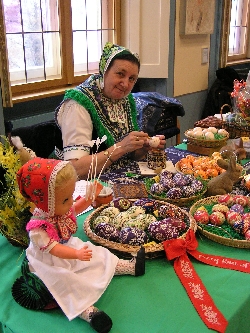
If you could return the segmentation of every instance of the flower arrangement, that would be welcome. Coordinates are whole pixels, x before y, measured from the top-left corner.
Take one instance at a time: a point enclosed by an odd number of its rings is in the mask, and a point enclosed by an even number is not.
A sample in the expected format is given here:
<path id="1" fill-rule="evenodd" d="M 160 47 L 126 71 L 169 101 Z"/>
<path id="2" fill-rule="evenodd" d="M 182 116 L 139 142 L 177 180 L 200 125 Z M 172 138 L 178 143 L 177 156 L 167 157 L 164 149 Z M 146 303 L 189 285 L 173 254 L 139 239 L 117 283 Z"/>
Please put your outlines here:
<path id="1" fill-rule="evenodd" d="M 242 81 L 235 80 L 234 83 L 234 88 L 231 94 L 231 96 L 233 99 L 233 104 L 234 108 L 240 112 L 242 117 L 245 118 L 249 118 L 250 121 L 250 91 L 248 90 L 246 82 L 242 80 Z"/>
<path id="2" fill-rule="evenodd" d="M 20 159 L 20 155 L 10 143 L 7 137 L 1 136 L 2 140 L 0 142 L 0 233 L 4 235 L 13 245 L 24 246 L 28 245 L 28 235 L 26 231 L 26 224 L 31 216 L 30 209 L 30 203 L 20 194 L 16 178 L 16 173 L 22 165 Z"/>

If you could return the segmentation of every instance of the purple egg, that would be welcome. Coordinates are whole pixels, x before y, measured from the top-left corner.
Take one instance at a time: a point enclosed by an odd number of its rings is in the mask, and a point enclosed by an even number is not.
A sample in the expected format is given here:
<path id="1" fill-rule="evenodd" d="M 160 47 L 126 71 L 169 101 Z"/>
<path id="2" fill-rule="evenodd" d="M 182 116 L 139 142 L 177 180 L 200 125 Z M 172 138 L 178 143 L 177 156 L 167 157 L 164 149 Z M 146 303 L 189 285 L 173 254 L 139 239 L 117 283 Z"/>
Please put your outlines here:
<path id="1" fill-rule="evenodd" d="M 231 206 L 230 210 L 238 213 L 242 215 L 243 213 L 244 215 L 244 207 L 239 204 L 235 204 Z"/>
<path id="2" fill-rule="evenodd" d="M 166 179 L 162 179 L 161 178 L 160 183 L 163 187 L 165 191 L 167 191 L 171 188 L 175 186 L 175 184 L 173 180 L 169 178 L 169 180 L 167 177 Z"/>
<path id="3" fill-rule="evenodd" d="M 173 177 L 173 180 L 175 184 L 177 187 L 186 186 L 189 182 L 189 181 L 185 176 L 185 175 L 180 173 L 176 173 Z"/>
<path id="4" fill-rule="evenodd" d="M 119 241 L 124 244 L 135 245 L 133 246 L 141 245 L 148 242 L 148 238 L 146 233 L 142 230 L 134 227 L 123 227 L 120 232 Z"/>
<path id="5" fill-rule="evenodd" d="M 183 197 L 182 189 L 178 187 L 174 187 L 172 188 L 166 193 L 166 197 L 170 199 L 178 199 L 182 197 Z"/>
<path id="6" fill-rule="evenodd" d="M 119 236 L 120 232 L 118 229 L 111 225 L 107 223 L 99 223 L 95 228 L 95 232 L 98 236 L 106 239 L 111 241 L 118 242 L 119 240 Z"/>
<path id="7" fill-rule="evenodd" d="M 203 184 L 200 180 L 196 179 L 195 179 L 191 182 L 190 186 L 194 188 L 196 193 L 197 192 L 198 192 L 202 190 L 204 186 L 203 185 Z"/>
<path id="8" fill-rule="evenodd" d="M 196 192 L 195 188 L 191 186 L 187 185 L 188 186 L 183 186 L 182 188 L 182 192 L 184 197 L 189 197 L 193 196 Z"/>
<path id="9" fill-rule="evenodd" d="M 150 236 L 151 236 L 153 240 L 160 242 L 171 239 L 176 238 L 179 236 L 179 231 L 178 227 L 175 226 L 170 223 L 165 219 L 166 220 L 157 221 L 151 223 L 148 228 L 148 232 Z"/>
<path id="10" fill-rule="evenodd" d="M 152 184 L 152 185 L 150 189 L 150 192 L 153 194 L 161 194 L 164 190 L 164 188 L 162 184 L 160 183 L 156 183 Z"/>

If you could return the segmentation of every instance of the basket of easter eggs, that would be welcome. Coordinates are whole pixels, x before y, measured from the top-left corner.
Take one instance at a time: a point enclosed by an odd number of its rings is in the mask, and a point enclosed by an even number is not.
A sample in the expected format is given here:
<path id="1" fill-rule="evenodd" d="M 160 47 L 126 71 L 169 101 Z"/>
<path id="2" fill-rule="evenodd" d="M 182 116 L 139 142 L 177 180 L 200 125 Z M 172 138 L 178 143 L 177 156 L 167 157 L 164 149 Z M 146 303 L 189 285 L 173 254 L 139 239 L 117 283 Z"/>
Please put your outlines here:
<path id="1" fill-rule="evenodd" d="M 206 193 L 207 187 L 207 182 L 201 179 L 197 179 L 192 175 L 186 175 L 180 172 L 172 172 L 167 170 L 163 170 L 159 175 L 151 178 L 145 178 L 144 182 L 149 195 L 154 199 L 166 201 L 174 205 L 181 207 L 187 206 L 187 207 L 192 205 L 192 203 L 202 198 L 202 196 Z"/>
<path id="2" fill-rule="evenodd" d="M 207 238 L 221 244 L 228 246 L 240 248 L 250 248 L 250 198 L 246 196 L 240 195 L 224 194 L 226 195 L 218 195 L 205 198 L 198 201 L 190 208 L 190 212 L 197 224 L 197 230 Z"/>
<path id="3" fill-rule="evenodd" d="M 188 155 L 185 157 L 179 160 L 175 165 L 176 170 L 183 173 L 189 175 L 187 174 L 192 175 L 197 178 L 201 178 L 204 180 L 208 180 L 219 175 L 220 174 L 225 171 L 225 170 L 218 166 L 217 161 L 217 160 L 222 158 L 222 156 L 219 152 L 215 152 L 210 156 L 212 157 L 206 156 L 200 156 Z"/>
<path id="4" fill-rule="evenodd" d="M 192 175 L 196 178 L 201 179 L 204 181 L 208 181 L 213 178 L 219 175 L 226 170 L 222 168 L 217 164 L 217 159 L 223 159 L 223 152 L 214 152 L 211 157 L 207 156 L 200 156 L 188 155 L 178 161 L 175 165 L 176 170 L 187 175 Z M 243 167 L 241 178 L 245 176 L 246 171 Z"/>
<path id="5" fill-rule="evenodd" d="M 91 241 L 107 248 L 112 252 L 122 257 L 130 257 L 138 251 L 143 245 L 145 249 L 146 258 L 151 259 L 165 255 L 163 241 L 175 238 L 184 238 L 189 228 L 196 232 L 196 224 L 194 218 L 185 210 L 168 203 L 150 198 L 132 199 L 128 199 L 120 197 L 114 199 L 108 204 L 99 207 L 90 214 L 85 221 L 83 227 L 84 231 Z"/>
<path id="6" fill-rule="evenodd" d="M 226 142 L 229 138 L 229 133 L 224 129 L 218 129 L 214 127 L 203 128 L 201 127 L 195 127 L 192 129 L 188 130 L 184 133 L 190 144 L 192 144 L 203 147 L 210 148 L 215 148 L 224 146 Z"/>

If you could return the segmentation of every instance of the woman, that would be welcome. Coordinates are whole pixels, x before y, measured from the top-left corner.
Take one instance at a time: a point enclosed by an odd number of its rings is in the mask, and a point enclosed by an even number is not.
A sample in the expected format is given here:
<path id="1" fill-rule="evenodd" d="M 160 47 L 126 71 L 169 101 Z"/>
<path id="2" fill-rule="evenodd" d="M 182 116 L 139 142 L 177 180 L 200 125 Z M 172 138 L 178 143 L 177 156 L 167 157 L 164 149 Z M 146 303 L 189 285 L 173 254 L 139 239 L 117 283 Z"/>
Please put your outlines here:
<path id="1" fill-rule="evenodd" d="M 74 89 L 68 90 L 66 93 L 63 101 L 56 111 L 56 119 L 59 127 L 61 128 L 64 148 L 63 151 L 65 160 L 71 160 L 80 178 L 87 178 L 92 159 L 89 153 L 93 153 L 90 141 L 107 136 L 106 142 L 99 147 L 97 155 L 97 165 L 96 172 L 99 173 L 105 164 L 111 171 L 128 165 L 131 160 L 138 160 L 144 157 L 149 149 L 147 133 L 139 131 L 137 120 L 137 114 L 134 99 L 130 93 L 139 75 L 140 63 L 138 56 L 125 48 L 111 43 L 106 43 L 99 64 L 99 74 L 92 75 L 83 83 Z M 163 149 L 165 145 L 164 136 L 161 136 L 159 148 Z"/>

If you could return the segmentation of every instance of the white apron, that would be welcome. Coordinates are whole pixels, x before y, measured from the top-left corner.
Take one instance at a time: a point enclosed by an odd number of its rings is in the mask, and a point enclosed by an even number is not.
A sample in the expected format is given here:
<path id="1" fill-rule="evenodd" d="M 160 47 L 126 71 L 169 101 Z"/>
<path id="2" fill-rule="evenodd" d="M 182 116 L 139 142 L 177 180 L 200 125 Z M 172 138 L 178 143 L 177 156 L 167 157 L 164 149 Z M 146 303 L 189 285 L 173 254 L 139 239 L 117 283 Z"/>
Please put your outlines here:
<path id="1" fill-rule="evenodd" d="M 90 261 L 82 261 L 75 259 L 62 259 L 42 251 L 31 242 L 26 252 L 29 263 L 30 270 L 36 274 L 44 283 L 70 321 L 79 315 L 86 309 L 97 301 L 106 289 L 110 282 L 114 274 L 116 266 L 118 262 L 118 258 L 108 250 L 101 246 L 96 246 L 89 242 L 84 242 L 77 237 L 72 236 L 65 245 L 77 249 L 79 249 L 86 245 L 92 250 L 92 257 Z M 44 231 L 37 229 L 30 230 L 30 237 L 35 236 L 35 238 L 39 237 L 39 230 L 43 235 Z"/>

